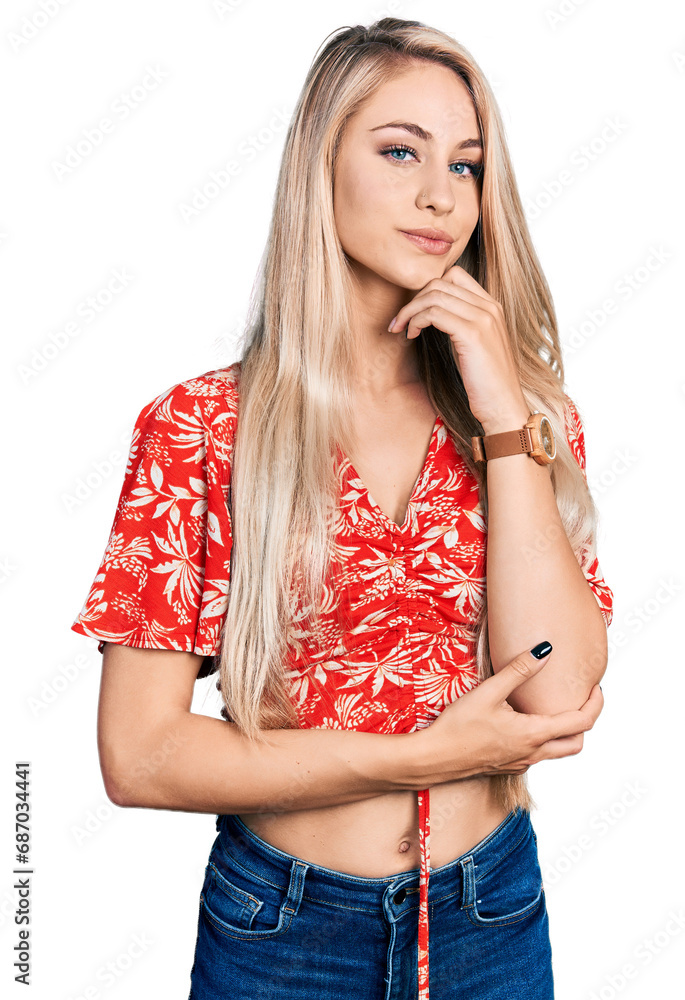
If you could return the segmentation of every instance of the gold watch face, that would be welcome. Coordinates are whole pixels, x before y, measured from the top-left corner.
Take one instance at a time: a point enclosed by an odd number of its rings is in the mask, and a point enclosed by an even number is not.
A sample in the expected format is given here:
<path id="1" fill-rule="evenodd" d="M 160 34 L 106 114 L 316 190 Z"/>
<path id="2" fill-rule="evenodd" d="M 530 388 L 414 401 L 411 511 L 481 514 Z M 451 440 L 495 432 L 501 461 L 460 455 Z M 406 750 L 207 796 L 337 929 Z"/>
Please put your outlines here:
<path id="1" fill-rule="evenodd" d="M 550 459 L 555 458 L 556 447 L 553 429 L 547 417 L 543 417 L 540 423 L 540 438 L 542 446 L 545 452 Z"/>

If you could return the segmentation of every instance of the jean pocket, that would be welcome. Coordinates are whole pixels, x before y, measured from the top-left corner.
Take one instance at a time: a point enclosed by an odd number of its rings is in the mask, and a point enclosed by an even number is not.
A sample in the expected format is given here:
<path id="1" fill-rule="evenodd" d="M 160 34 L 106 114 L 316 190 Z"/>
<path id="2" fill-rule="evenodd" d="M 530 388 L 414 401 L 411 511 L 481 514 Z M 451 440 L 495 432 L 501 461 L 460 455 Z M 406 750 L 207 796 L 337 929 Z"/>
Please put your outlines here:
<path id="1" fill-rule="evenodd" d="M 207 865 L 200 901 L 205 916 L 217 931 L 228 937 L 250 939 L 265 938 L 283 934 L 292 922 L 296 909 L 288 898 L 288 886 L 283 888 L 255 877 L 241 867 L 233 864 L 225 853 L 213 851 Z"/>
<path id="2" fill-rule="evenodd" d="M 484 851 L 476 865 L 472 856 L 464 861 L 464 874 L 469 890 L 465 908 L 470 920 L 478 926 L 500 926 L 521 921 L 534 915 L 542 905 L 544 894 L 543 882 L 537 849 L 537 840 L 532 825 L 528 823 L 522 836 L 512 845 L 504 844 L 496 856 L 491 857 Z"/>

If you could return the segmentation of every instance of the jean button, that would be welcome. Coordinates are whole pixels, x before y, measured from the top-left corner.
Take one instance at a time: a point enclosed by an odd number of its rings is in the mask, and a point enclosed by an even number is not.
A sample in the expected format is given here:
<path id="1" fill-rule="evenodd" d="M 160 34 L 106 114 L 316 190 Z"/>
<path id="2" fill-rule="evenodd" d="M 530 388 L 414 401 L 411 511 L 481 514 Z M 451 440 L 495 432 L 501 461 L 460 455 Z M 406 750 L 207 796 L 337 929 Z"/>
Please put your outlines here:
<path id="1" fill-rule="evenodd" d="M 405 901 L 406 895 L 406 889 L 401 887 L 395 894 L 393 898 L 395 903 L 399 904 Z"/>

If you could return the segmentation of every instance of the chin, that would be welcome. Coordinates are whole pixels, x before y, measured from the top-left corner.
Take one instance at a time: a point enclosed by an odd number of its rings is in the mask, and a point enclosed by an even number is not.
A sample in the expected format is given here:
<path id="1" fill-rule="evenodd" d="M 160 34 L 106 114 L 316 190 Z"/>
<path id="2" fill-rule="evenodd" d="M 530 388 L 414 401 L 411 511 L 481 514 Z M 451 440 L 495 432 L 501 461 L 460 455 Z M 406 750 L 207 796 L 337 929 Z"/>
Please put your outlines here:
<path id="1" fill-rule="evenodd" d="M 430 262 L 428 265 L 409 267 L 398 269 L 386 276 L 391 282 L 399 287 L 404 288 L 408 290 L 417 291 L 424 287 L 431 279 L 442 277 L 445 271 L 445 264 L 436 265 L 436 262 Z"/>
<path id="2" fill-rule="evenodd" d="M 397 253 L 390 255 L 383 261 L 377 258 L 364 260 L 360 259 L 361 255 L 355 258 L 346 252 L 347 260 L 362 274 L 366 274 L 367 278 L 371 275 L 375 275 L 400 288 L 410 291 L 420 291 L 431 279 L 442 277 L 451 265 L 441 257 L 431 257 L 425 254 L 422 259 L 418 259 L 399 261 Z M 393 266 L 388 267 L 387 262 L 391 258 Z"/>

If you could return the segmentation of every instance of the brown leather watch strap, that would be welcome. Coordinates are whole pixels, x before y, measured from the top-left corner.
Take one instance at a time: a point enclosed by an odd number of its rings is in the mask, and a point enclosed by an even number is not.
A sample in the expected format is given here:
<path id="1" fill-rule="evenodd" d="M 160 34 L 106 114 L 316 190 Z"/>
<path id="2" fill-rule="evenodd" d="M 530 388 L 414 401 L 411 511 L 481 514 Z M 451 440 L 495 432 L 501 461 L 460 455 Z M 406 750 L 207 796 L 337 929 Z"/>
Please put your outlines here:
<path id="1" fill-rule="evenodd" d="M 524 427 L 519 430 L 508 431 L 480 437 L 472 438 L 474 457 L 476 461 L 483 461 L 505 456 L 523 453 L 530 454 L 534 447 L 528 427 Z"/>

